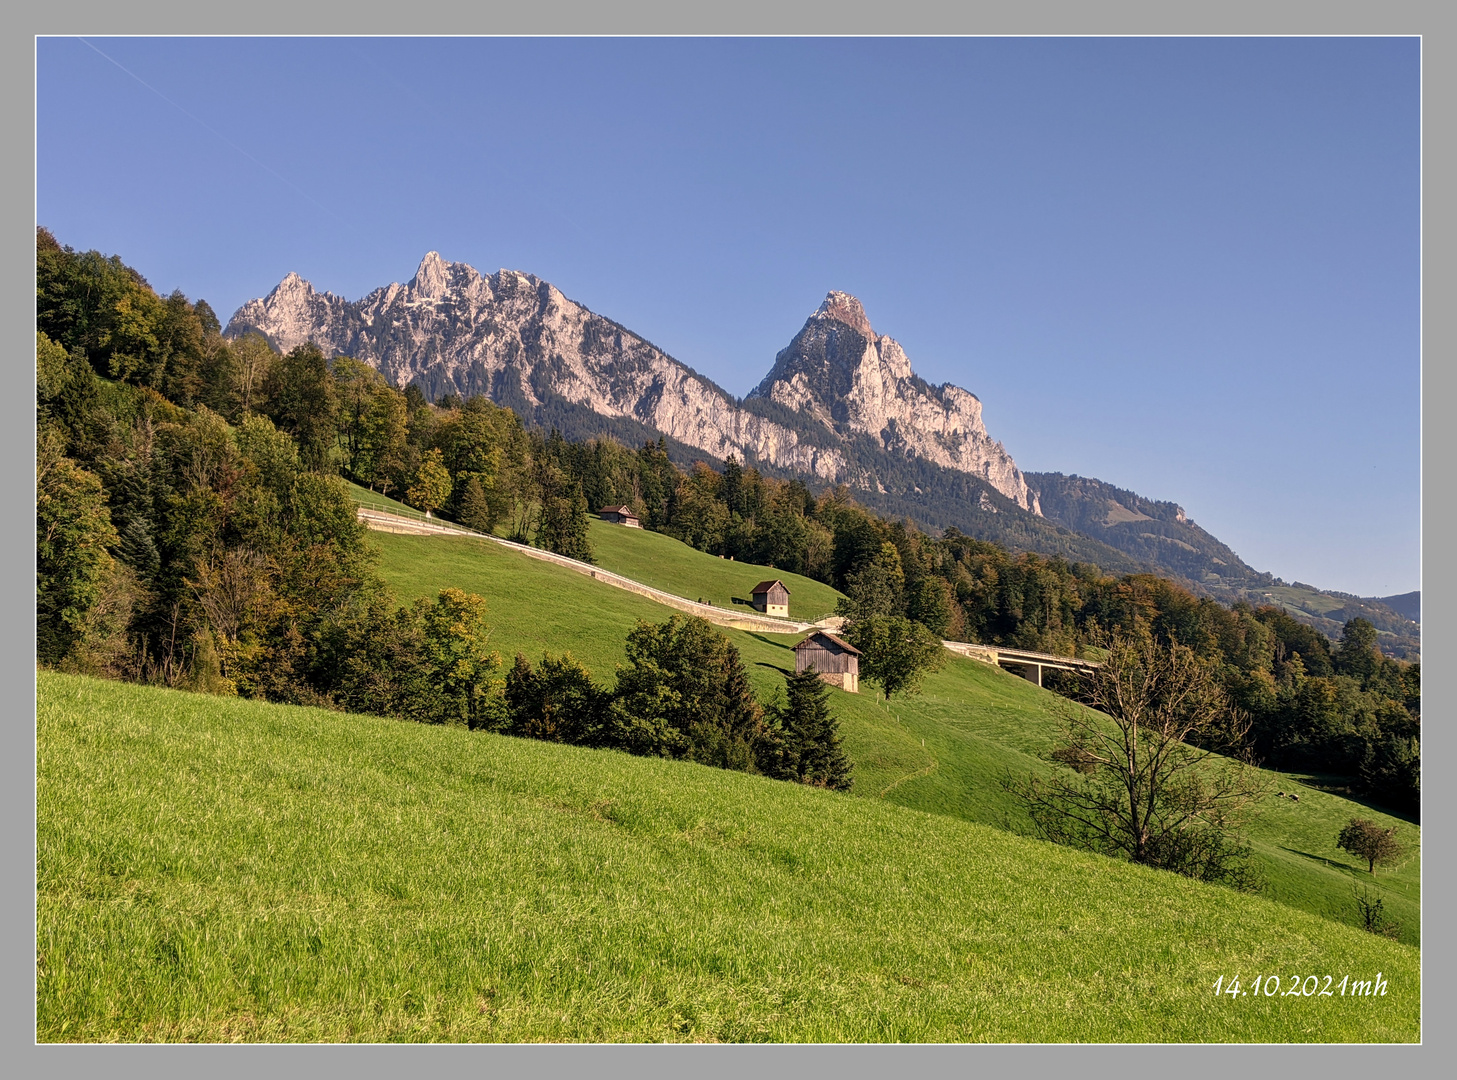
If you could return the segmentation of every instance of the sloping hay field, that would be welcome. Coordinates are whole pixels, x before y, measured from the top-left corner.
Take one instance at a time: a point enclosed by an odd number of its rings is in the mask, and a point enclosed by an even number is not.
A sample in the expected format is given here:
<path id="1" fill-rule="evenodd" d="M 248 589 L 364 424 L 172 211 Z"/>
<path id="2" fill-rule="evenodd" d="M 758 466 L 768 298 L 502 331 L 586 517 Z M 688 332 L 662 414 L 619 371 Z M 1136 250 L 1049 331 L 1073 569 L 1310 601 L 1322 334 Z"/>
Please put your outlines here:
<path id="1" fill-rule="evenodd" d="M 923 694 L 882 703 L 868 683 L 859 695 L 831 691 L 847 750 L 855 766 L 854 794 L 1028 834 L 1033 830 L 1020 805 L 1001 788 L 1002 777 L 1048 768 L 1045 758 L 1062 728 L 1057 713 L 1067 702 L 1009 673 L 965 658 L 949 657 L 943 670 L 926 678 Z M 371 534 L 382 554 L 378 570 L 402 600 L 431 595 L 451 584 L 487 596 L 495 643 L 507 659 L 519 649 L 535 661 L 544 650 L 573 652 L 602 682 L 613 683 L 615 666 L 624 660 L 624 640 L 639 618 L 659 622 L 674 612 L 645 598 L 480 540 Z M 1354 890 L 1365 887 L 1383 898 L 1387 916 L 1399 924 L 1400 940 L 1414 945 L 1420 942 L 1420 828 L 1355 802 L 1309 787 L 1290 775 L 1276 775 L 1275 788 L 1300 793 L 1299 804 L 1272 798 L 1250 830 L 1255 856 L 1267 880 L 1265 896 L 1352 925 L 1360 925 Z M 1395 867 L 1380 868 L 1374 878 L 1334 844 L 1341 827 L 1354 815 L 1397 826 L 1410 851 Z M 766 698 L 783 685 L 783 670 L 792 670 L 795 636 L 723 631 L 740 648 L 757 691 Z M 680 587 L 691 580 L 696 565 L 706 575 L 720 572 L 725 562 L 658 534 L 603 524 L 622 547 L 637 550 L 640 559 L 666 545 L 673 553 L 657 561 L 674 569 Z"/>
<path id="2" fill-rule="evenodd" d="M 38 691 L 37 1036 L 41 1040 L 1103 1040 L 1410 1041 L 1420 1037 L 1416 950 L 1266 901 L 935 814 L 691 765 L 285 706 L 275 707 L 41 672 Z M 1261 975 L 1375 978 L 1380 971 L 1384 995 L 1232 997 L 1212 993 L 1215 979 Z"/>

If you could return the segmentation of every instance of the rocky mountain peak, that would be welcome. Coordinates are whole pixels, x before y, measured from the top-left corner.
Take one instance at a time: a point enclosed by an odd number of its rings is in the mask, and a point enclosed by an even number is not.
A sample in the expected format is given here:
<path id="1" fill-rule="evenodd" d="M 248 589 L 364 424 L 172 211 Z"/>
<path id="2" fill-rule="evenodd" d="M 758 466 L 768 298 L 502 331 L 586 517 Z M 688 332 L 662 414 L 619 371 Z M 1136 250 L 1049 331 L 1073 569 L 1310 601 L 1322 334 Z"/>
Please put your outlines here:
<path id="1" fill-rule="evenodd" d="M 905 350 L 891 337 L 875 333 L 860 301 L 850 294 L 832 290 L 790 344 L 776 356 L 773 368 L 748 398 L 765 398 L 816 421 L 839 436 L 869 435 L 890 453 L 921 457 L 943 466 L 975 474 L 1023 508 L 1039 514 L 1037 494 L 1029 490 L 1020 471 L 1002 445 L 989 437 L 983 423 L 981 402 L 970 392 L 949 384 L 934 388 L 915 376 Z"/>
<path id="2" fill-rule="evenodd" d="M 452 265 L 443 260 L 439 253 L 433 250 L 425 253 L 410 284 L 419 295 L 426 298 L 437 299 L 443 296 L 447 290 Z"/>
<path id="3" fill-rule="evenodd" d="M 298 293 L 313 293 L 314 291 L 310 283 L 296 272 L 290 271 L 269 294 L 270 298 L 283 294 Z"/>
<path id="4" fill-rule="evenodd" d="M 979 400 L 955 386 L 931 387 L 914 375 L 904 351 L 892 338 L 875 334 L 858 298 L 832 290 L 787 348 L 780 352 L 768 377 L 748 396 L 768 398 L 799 415 L 788 423 L 742 407 L 728 394 L 646 341 L 574 302 L 535 276 L 504 269 L 489 277 L 430 250 L 407 285 L 387 285 L 354 302 L 318 292 L 292 272 L 267 297 L 244 304 L 224 331 L 230 338 L 257 331 L 283 352 L 312 339 L 327 356 L 348 355 L 372 365 L 397 386 L 417 383 L 427 395 L 484 393 L 519 408 L 544 409 L 561 400 L 603 416 L 636 422 L 720 458 L 730 456 L 854 484 L 868 483 L 866 469 L 847 454 L 852 441 L 867 435 L 885 451 L 971 473 L 1025 509 L 1040 512 L 1012 458 L 984 431 Z"/>
<path id="5" fill-rule="evenodd" d="M 847 293 L 831 290 L 812 318 L 834 320 L 848 325 L 870 339 L 875 336 L 869 320 L 860 301 L 855 297 Z"/>

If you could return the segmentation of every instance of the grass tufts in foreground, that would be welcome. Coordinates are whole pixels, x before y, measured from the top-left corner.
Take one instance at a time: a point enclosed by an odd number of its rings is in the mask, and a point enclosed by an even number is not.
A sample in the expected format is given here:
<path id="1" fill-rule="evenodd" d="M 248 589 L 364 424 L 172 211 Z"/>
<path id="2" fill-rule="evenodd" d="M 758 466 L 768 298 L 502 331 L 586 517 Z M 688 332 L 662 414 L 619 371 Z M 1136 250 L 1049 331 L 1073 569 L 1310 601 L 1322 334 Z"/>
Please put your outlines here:
<path id="1" fill-rule="evenodd" d="M 1096 1040 L 1411 1041 L 1420 1037 L 1417 950 L 1263 900 L 946 817 L 699 766 L 326 712 L 221 699 L 41 672 L 38 691 L 37 1036 L 38 1040 Z M 1265 974 L 1376 977 L 1388 984 L 1385 997 L 1215 997 L 1215 979 Z"/>

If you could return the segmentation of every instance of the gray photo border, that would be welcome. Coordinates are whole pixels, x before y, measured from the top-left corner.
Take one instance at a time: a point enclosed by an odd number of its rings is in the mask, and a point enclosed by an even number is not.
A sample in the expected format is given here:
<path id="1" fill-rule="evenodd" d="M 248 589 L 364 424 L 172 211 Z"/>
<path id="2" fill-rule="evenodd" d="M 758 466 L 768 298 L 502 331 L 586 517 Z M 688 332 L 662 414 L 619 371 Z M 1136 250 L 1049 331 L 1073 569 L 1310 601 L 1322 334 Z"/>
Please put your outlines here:
<path id="1" fill-rule="evenodd" d="M 1438 498 L 1423 506 L 1422 543 L 1450 534 L 1457 511 L 1441 494 L 1453 453 L 1453 427 L 1443 410 L 1457 380 L 1452 363 L 1453 208 L 1440 196 L 1457 189 L 1453 143 L 1457 51 L 1435 4 L 1396 2 L 1379 6 L 1239 2 L 1201 6 L 1117 0 L 1091 5 L 1065 0 L 948 9 L 920 0 L 880 7 L 825 2 L 789 4 L 750 0 L 732 6 L 641 0 L 610 5 L 574 0 L 539 8 L 494 3 L 468 8 L 434 0 L 348 9 L 314 2 L 263 0 L 225 10 L 166 0 L 115 6 L 88 0 L 12 13 L 12 30 L 0 41 L 6 142 L 29 148 L 27 175 L 18 164 L 4 171 L 2 326 L 9 356 L 33 356 L 33 253 L 35 198 L 35 37 L 53 35 L 459 35 L 1231 35 L 1421 35 L 1423 65 L 1423 275 L 1422 462 L 1433 462 Z M 1420 1047 L 1188 1046 L 869 1046 L 674 1047 L 370 1046 L 166 1047 L 37 1046 L 34 1040 L 35 692 L 32 554 L 24 534 L 0 533 L 10 556 L 2 564 L 4 686 L 18 708 L 6 731 L 0 789 L 4 803 L 3 933 L 0 937 L 5 1042 L 19 1058 L 19 1075 L 106 1072 L 116 1076 L 249 1075 L 265 1069 L 279 1075 L 390 1075 L 427 1070 L 578 1076 L 813 1074 L 884 1076 L 905 1070 L 1048 1068 L 1078 1073 L 1178 1071 L 1226 1077 L 1232 1068 L 1287 1066 L 1342 1076 L 1431 1063 L 1453 1038 L 1443 1020 L 1454 1011 L 1449 977 L 1454 931 L 1438 914 L 1452 897 L 1451 796 L 1442 784 L 1426 789 L 1424 823 L 1441 823 L 1424 846 L 1424 955 L 1435 961 L 1432 980 L 1423 979 L 1423 1017 L 1438 1019 Z M 34 461 L 31 406 L 17 395 L 4 395 L 0 436 L 20 466 L 4 472 L 5 505 L 25 505 L 26 461 Z M 1451 566 L 1439 557 L 1425 580 L 1424 652 L 1436 659 L 1452 655 Z M 1451 678 L 1441 659 L 1428 689 L 1427 715 L 1446 718 L 1455 699 Z M 1423 739 L 1428 758 L 1451 761 L 1453 736 L 1441 721 Z M 1352 417 L 1346 429 L 1358 433 L 1360 418 Z"/>

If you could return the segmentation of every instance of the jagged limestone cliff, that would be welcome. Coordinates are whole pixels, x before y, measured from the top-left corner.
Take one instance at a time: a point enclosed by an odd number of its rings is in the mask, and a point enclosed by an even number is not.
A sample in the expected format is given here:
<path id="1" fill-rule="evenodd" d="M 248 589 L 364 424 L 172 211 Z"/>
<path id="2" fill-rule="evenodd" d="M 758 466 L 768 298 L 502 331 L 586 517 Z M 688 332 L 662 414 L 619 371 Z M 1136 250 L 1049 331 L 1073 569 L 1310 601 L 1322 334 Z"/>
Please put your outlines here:
<path id="1" fill-rule="evenodd" d="M 981 401 L 974 395 L 954 385 L 932 386 L 914 374 L 903 348 L 892 338 L 875 333 L 858 299 L 843 292 L 831 292 L 788 347 L 779 352 L 772 370 L 748 398 L 763 398 L 808 415 L 839 435 L 864 434 L 876 438 L 889 451 L 918 456 L 945 467 L 973 473 L 1025 509 L 1038 512 L 1036 497 L 1002 444 L 989 438 L 981 417 Z"/>
<path id="2" fill-rule="evenodd" d="M 432 398 L 451 391 L 540 405 L 554 396 L 606 416 L 630 419 L 722 459 L 729 455 L 861 486 L 867 479 L 844 449 L 846 438 L 867 435 L 888 452 L 916 456 L 977 476 L 1024 509 L 1038 513 L 1036 500 L 1009 454 L 986 434 L 977 397 L 953 386 L 931 387 L 913 374 L 904 352 L 893 339 L 875 335 L 858 300 L 833 291 L 778 359 L 769 377 L 750 395 L 791 409 L 793 422 L 780 422 L 743 403 L 630 331 L 570 300 L 547 281 L 508 269 L 489 276 L 429 252 L 411 282 L 386 286 L 355 302 L 317 291 L 297 274 L 289 274 L 267 297 L 244 304 L 228 323 L 228 336 L 258 331 L 283 351 L 312 340 L 328 355 L 349 355 L 374 365 L 397 386 L 415 382 Z"/>

